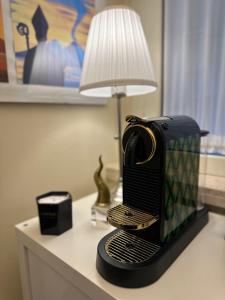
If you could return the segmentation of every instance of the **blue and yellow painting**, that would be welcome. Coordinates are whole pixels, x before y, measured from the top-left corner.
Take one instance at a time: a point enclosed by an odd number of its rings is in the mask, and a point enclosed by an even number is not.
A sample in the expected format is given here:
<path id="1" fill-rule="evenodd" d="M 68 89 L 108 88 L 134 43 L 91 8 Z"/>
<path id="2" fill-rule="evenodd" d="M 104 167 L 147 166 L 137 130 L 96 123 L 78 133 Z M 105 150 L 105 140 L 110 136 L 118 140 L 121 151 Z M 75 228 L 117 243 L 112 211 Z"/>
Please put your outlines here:
<path id="1" fill-rule="evenodd" d="M 0 82 L 8 82 L 7 62 L 6 57 L 5 39 L 3 21 L 3 16 L 2 5 L 1 0 L 0 1 Z"/>
<path id="2" fill-rule="evenodd" d="M 81 70 L 84 56 L 84 52 L 90 23 L 95 11 L 95 0 L 10 0 L 16 62 L 16 67 L 17 79 L 19 83 L 70 87 L 79 88 Z"/>

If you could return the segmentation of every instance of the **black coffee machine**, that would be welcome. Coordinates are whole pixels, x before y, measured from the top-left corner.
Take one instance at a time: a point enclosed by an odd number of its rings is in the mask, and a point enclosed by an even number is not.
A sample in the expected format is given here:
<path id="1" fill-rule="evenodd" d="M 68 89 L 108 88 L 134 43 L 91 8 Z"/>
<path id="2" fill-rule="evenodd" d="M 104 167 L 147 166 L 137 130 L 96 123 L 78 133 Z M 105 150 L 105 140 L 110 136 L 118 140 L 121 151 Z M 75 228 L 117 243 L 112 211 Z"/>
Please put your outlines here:
<path id="1" fill-rule="evenodd" d="M 98 245 L 97 258 L 97 270 L 105 279 L 112 283 L 120 286 L 132 288 L 141 287 L 155 282 L 167 269 L 204 226 L 208 221 L 208 213 L 206 207 L 197 212 L 198 196 L 198 184 L 200 149 L 200 137 L 206 133 L 199 129 L 198 124 L 190 117 L 184 116 L 162 117 L 154 119 L 142 119 L 135 116 L 129 116 L 125 119 L 128 123 L 123 135 L 123 204 L 108 210 L 108 222 L 118 228 L 103 238 Z"/>

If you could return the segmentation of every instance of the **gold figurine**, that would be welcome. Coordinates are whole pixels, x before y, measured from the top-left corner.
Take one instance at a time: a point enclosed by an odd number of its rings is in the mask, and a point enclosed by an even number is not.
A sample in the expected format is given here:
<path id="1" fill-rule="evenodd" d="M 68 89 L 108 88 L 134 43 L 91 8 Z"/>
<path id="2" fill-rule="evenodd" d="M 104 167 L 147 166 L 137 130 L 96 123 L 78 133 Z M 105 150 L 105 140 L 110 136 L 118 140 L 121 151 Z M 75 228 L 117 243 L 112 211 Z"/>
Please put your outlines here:
<path id="1" fill-rule="evenodd" d="M 98 194 L 96 202 L 96 205 L 101 206 L 105 206 L 110 204 L 110 192 L 108 187 L 104 181 L 101 175 L 101 174 L 103 167 L 102 157 L 100 154 L 99 159 L 99 166 L 95 172 L 94 175 L 94 180 L 98 190 Z"/>
<path id="2" fill-rule="evenodd" d="M 99 166 L 96 170 L 94 174 L 94 180 L 97 187 L 98 191 L 97 199 L 91 210 L 92 216 L 92 222 L 94 225 L 101 224 L 107 224 L 107 212 L 112 206 L 110 192 L 108 187 L 103 179 L 101 175 L 103 168 L 102 156 L 100 154 L 99 159 Z"/>

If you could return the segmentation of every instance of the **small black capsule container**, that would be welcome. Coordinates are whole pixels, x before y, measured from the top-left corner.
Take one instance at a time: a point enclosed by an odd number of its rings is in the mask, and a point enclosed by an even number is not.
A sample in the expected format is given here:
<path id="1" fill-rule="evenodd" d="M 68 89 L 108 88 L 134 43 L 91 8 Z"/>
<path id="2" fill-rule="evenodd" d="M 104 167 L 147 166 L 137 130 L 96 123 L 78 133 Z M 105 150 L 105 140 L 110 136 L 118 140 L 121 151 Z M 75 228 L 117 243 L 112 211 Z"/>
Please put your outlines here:
<path id="1" fill-rule="evenodd" d="M 46 235 L 59 235 L 72 228 L 73 224 L 72 219 L 72 197 L 70 193 L 62 191 L 53 191 L 41 195 L 36 198 L 38 208 L 40 227 L 41 234 Z M 62 200 L 54 200 L 58 198 Z"/>

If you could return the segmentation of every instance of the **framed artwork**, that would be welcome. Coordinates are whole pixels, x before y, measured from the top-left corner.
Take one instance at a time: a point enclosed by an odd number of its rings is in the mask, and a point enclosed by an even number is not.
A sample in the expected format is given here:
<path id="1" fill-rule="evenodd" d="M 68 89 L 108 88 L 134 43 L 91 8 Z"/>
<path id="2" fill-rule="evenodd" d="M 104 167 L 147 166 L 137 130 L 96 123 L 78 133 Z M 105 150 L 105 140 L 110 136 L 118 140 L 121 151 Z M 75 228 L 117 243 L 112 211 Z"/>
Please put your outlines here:
<path id="1" fill-rule="evenodd" d="M 4 31 L 3 16 L 2 5 L 1 0 L 0 1 L 0 82 L 8 82 L 8 75 L 7 66 L 6 55 L 5 40 Z"/>
<path id="2" fill-rule="evenodd" d="M 6 38 L 7 61 L 9 78 L 9 85 L 5 84 L 1 86 L 5 98 L 0 97 L 0 101 L 25 102 L 84 104 L 101 104 L 106 102 L 106 100 L 85 97 L 80 95 L 78 92 L 83 61 L 86 42 L 90 24 L 92 18 L 95 13 L 95 0 L 0 0 L 3 4 L 5 29 L 7 27 Z"/>

